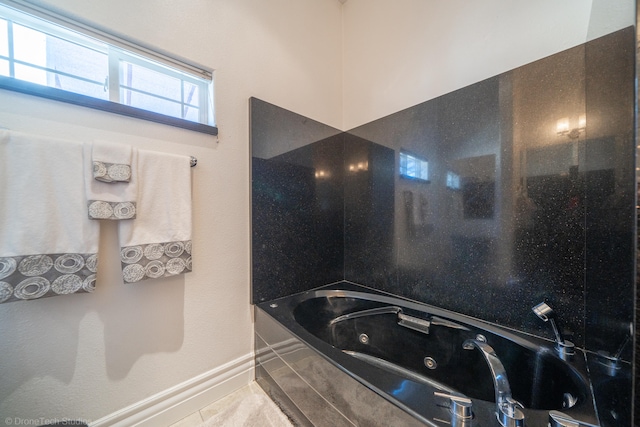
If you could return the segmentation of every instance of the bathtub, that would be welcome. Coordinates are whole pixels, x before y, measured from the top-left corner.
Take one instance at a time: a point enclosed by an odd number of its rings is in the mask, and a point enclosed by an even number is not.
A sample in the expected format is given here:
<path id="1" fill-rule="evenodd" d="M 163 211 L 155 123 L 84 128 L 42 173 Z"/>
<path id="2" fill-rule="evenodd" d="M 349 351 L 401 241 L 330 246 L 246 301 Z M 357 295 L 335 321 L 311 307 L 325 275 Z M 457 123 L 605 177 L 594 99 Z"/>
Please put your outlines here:
<path id="1" fill-rule="evenodd" d="M 553 350 L 553 343 L 435 307 L 399 298 L 350 283 L 343 282 L 287 297 L 255 305 L 256 377 L 258 382 L 297 424 L 320 426 L 466 426 L 497 426 L 494 379 L 486 359 L 478 349 L 463 349 L 465 342 L 478 340 L 491 346 L 504 368 L 513 398 L 524 406 L 521 410 L 527 427 L 546 427 L 552 414 L 557 421 L 573 419 L 585 425 L 597 426 L 598 422 L 588 378 L 584 353 L 579 350 L 567 361 L 560 359 Z M 451 396 L 462 399 L 472 412 L 472 418 L 454 416 L 458 401 Z"/>

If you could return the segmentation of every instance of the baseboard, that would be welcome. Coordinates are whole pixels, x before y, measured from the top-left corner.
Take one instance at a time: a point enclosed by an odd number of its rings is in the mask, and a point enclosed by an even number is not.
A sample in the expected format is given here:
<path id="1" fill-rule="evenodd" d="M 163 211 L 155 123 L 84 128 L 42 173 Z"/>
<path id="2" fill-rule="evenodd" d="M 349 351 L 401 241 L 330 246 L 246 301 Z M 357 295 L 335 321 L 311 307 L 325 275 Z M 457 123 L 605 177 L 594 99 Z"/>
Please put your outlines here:
<path id="1" fill-rule="evenodd" d="M 168 426 L 212 403 L 253 381 L 254 377 L 254 354 L 250 353 L 221 366 L 113 413 L 91 423 L 89 427 L 149 427 Z"/>

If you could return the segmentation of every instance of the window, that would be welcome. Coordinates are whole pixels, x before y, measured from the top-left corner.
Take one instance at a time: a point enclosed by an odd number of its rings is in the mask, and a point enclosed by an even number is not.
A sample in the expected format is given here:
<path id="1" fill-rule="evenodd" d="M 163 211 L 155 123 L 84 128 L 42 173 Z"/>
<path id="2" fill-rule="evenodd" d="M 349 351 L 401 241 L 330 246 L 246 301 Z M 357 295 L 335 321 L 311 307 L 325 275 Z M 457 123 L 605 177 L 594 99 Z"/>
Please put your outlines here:
<path id="1" fill-rule="evenodd" d="M 217 134 L 217 130 L 213 126 L 212 84 L 211 73 L 206 71 L 192 73 L 127 49 L 81 33 L 4 5 L 0 4 L 0 87 L 12 90 L 29 89 L 24 91 L 38 95 L 174 125 Z M 38 89 L 41 85 L 50 89 Z"/>
<path id="2" fill-rule="evenodd" d="M 405 151 L 400 151 L 400 176 L 406 178 L 424 181 L 429 181 L 428 168 L 428 161 Z"/>
<path id="3" fill-rule="evenodd" d="M 448 171 L 446 175 L 446 187 L 450 189 L 456 190 L 460 190 L 461 188 L 460 180 L 460 176 L 451 171 Z"/>

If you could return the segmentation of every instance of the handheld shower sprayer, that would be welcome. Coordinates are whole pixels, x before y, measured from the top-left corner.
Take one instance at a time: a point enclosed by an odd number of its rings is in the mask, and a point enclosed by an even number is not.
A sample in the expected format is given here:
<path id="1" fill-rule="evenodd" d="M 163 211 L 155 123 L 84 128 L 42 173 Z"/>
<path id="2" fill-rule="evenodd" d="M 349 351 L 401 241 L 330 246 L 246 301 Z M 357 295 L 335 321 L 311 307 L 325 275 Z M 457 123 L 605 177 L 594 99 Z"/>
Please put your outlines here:
<path id="1" fill-rule="evenodd" d="M 624 340 L 613 355 L 611 355 L 606 351 L 602 350 L 598 351 L 599 358 L 598 362 L 605 367 L 605 373 L 611 377 L 616 376 L 621 367 L 619 362 L 620 362 L 623 352 L 627 345 L 631 342 L 634 335 L 634 329 L 632 321 L 629 325 L 629 329 Z"/>
<path id="2" fill-rule="evenodd" d="M 545 302 L 542 302 L 532 308 L 533 312 L 542 320 L 550 323 L 556 338 L 556 342 L 563 343 L 564 339 L 561 334 L 559 330 L 555 321 L 555 313 L 551 307 Z"/>
<path id="3" fill-rule="evenodd" d="M 575 346 L 572 342 L 564 339 L 555 321 L 555 313 L 551 307 L 545 302 L 541 302 L 532 308 L 533 312 L 542 320 L 550 323 L 554 333 L 556 341 L 556 349 L 559 355 L 562 359 L 566 359 L 569 356 L 573 355 Z"/>

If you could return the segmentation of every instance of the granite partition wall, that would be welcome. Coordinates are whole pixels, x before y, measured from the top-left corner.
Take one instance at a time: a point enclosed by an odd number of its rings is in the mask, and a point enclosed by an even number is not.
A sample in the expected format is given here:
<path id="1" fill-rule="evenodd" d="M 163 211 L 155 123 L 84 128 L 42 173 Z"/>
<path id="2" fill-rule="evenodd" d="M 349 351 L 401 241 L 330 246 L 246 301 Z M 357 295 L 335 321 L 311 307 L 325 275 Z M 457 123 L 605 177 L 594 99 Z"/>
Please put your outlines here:
<path id="1" fill-rule="evenodd" d="M 263 301 L 341 280 L 347 280 L 552 339 L 552 329 L 535 316 L 530 308 L 545 299 L 557 311 L 559 327 L 575 344 L 597 353 L 616 354 L 628 334 L 633 317 L 635 237 L 634 28 L 628 28 L 513 70 L 399 112 L 344 133 L 259 100 L 252 99 L 253 211 L 253 302 Z M 402 161 L 428 169 L 428 175 L 410 176 L 414 171 L 399 172 Z M 621 350 L 623 360 L 632 361 L 631 344 Z"/>
<path id="2" fill-rule="evenodd" d="M 252 160 L 252 303 L 258 303 L 338 281 L 344 279 L 344 197 L 342 164 L 343 160 L 344 134 L 338 130 L 255 98 L 250 98 Z"/>
<path id="3" fill-rule="evenodd" d="M 394 150 L 335 129 L 258 99 L 250 98 L 252 159 L 252 302 L 257 303 L 307 290 L 345 279 L 345 251 L 359 255 L 350 261 L 348 273 L 355 280 L 357 272 L 366 270 L 368 277 L 385 277 L 384 281 L 395 281 L 394 271 L 385 268 L 393 263 L 393 236 L 387 231 L 393 228 L 394 216 L 394 188 L 395 160 Z"/>
<path id="4" fill-rule="evenodd" d="M 394 189 L 395 164 L 396 159 L 394 150 L 346 133 L 344 139 L 345 145 L 343 167 L 345 172 L 344 183 L 344 197 L 345 201 L 344 224 L 345 279 L 361 284 L 370 283 L 382 283 L 389 284 L 395 282 L 393 234 L 388 232 L 394 228 L 394 201 L 396 196 Z"/>
<path id="5" fill-rule="evenodd" d="M 629 324 L 633 321 L 635 168 L 633 123 L 634 95 L 634 28 L 628 28 L 353 129 L 347 134 L 395 150 L 394 195 L 385 195 L 394 205 L 394 222 L 379 239 L 393 244 L 376 250 L 392 255 L 386 260 L 369 260 L 365 251 L 345 249 L 345 279 L 552 339 L 551 328 L 536 317 L 530 308 L 545 299 L 555 309 L 562 332 L 578 346 L 614 355 L 629 333 Z M 428 162 L 429 176 L 427 180 L 406 179 L 396 169 L 403 150 Z M 358 213 L 369 228 L 376 222 L 375 214 Z M 623 360 L 632 361 L 632 345 L 622 349 Z M 361 239 L 347 228 L 345 242 Z M 346 218 L 354 215 L 347 205 Z"/>
<path id="6" fill-rule="evenodd" d="M 584 162 L 586 171 L 585 186 L 590 192 L 586 201 L 586 254 L 585 289 L 587 341 L 585 347 L 613 354 L 617 353 L 630 335 L 634 306 L 632 285 L 635 281 L 636 238 L 632 226 L 636 220 L 636 147 L 634 129 L 635 32 L 630 28 L 607 37 L 602 37 L 585 45 L 585 67 L 586 117 L 597 118 L 597 126 L 587 126 L 587 139 Z M 622 350 L 624 360 L 632 360 L 633 345 L 628 341 Z"/>

